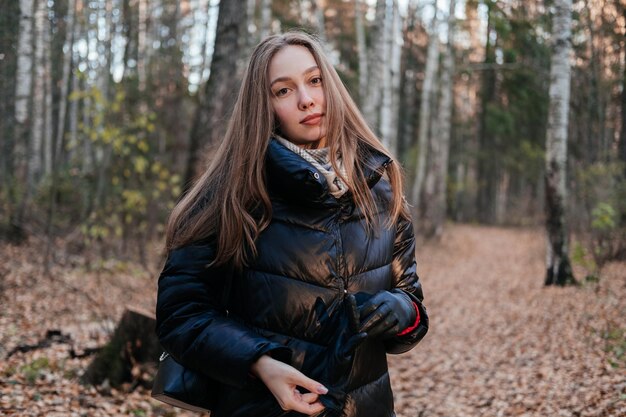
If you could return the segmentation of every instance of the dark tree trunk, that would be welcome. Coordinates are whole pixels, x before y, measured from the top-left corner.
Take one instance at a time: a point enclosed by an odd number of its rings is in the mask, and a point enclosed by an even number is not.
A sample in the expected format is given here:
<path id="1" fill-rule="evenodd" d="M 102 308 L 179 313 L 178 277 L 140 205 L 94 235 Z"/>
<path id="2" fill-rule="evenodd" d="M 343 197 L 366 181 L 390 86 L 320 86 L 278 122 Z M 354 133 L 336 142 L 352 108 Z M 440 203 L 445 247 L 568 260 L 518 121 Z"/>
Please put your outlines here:
<path id="1" fill-rule="evenodd" d="M 496 216 L 495 208 L 497 180 L 497 161 L 493 157 L 494 138 L 487 124 L 489 105 L 494 102 L 496 91 L 496 71 L 492 68 L 495 63 L 495 48 L 490 39 L 490 32 L 495 30 L 492 16 L 494 4 L 490 1 L 486 1 L 488 8 L 487 35 L 485 54 L 485 69 L 482 74 L 481 109 L 478 131 L 478 140 L 479 148 L 477 172 L 478 180 L 477 211 L 478 220 L 483 223 L 494 223 Z"/>
<path id="2" fill-rule="evenodd" d="M 4 54 L 0 62 L 0 137 L 0 181 L 3 185 L 4 190 L 9 195 L 1 195 L 3 199 L 11 196 L 10 190 L 14 188 L 14 166 L 15 122 L 15 94 L 17 63 L 17 52 L 16 48 L 18 43 L 20 14 L 19 2 L 14 0 L 0 0 L 0 38 L 0 53 Z M 2 219 L 2 224 L 7 219 Z"/>
<path id="3" fill-rule="evenodd" d="M 619 157 L 620 161 L 624 164 L 624 174 L 626 177 L 626 36 L 622 43 L 622 54 L 624 57 L 624 61 L 622 64 L 622 68 L 623 72 L 622 77 L 622 129 L 620 133 L 619 146 Z M 626 6 L 624 6 L 623 13 L 624 19 L 626 19 Z"/>
<path id="4" fill-rule="evenodd" d="M 109 343 L 103 347 L 89 366 L 82 378 L 84 382 L 92 384 L 100 384 L 107 378 L 112 386 L 117 387 L 126 382 L 148 382 L 143 376 L 141 371 L 146 363 L 156 364 L 162 349 L 155 333 L 155 318 L 153 314 L 142 310 L 129 308 L 123 314 Z"/>
<path id="5" fill-rule="evenodd" d="M 195 116 L 189 142 L 187 169 L 183 186 L 187 188 L 191 185 L 198 171 L 201 171 L 200 163 L 207 148 L 216 145 L 224 135 L 240 84 L 240 78 L 237 73 L 237 62 L 239 58 L 239 51 L 243 49 L 244 44 L 247 33 L 246 0 L 220 1 L 214 51 L 211 62 L 210 76 L 205 86 Z"/>

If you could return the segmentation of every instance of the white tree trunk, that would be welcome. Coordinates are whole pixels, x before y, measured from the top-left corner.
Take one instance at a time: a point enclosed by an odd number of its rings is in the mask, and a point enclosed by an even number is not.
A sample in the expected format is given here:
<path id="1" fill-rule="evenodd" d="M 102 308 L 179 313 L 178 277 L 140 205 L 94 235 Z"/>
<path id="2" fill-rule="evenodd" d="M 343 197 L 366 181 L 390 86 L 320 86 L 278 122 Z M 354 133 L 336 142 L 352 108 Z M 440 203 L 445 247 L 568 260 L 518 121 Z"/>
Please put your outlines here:
<path id="1" fill-rule="evenodd" d="M 76 99 L 70 100 L 69 121 L 69 142 L 73 145 L 68 152 L 68 158 L 70 160 L 78 145 L 78 128 L 79 106 L 80 100 Z M 70 92 L 77 92 L 80 87 L 78 75 L 78 65 L 81 59 L 79 53 L 75 53 L 71 47 L 70 49 L 70 54 L 72 61 L 71 83 L 72 83 Z M 74 17 L 73 39 L 77 39 L 82 32 L 82 19 Z M 83 4 L 82 0 L 76 0 L 75 9 L 77 12 L 83 10 Z"/>
<path id="2" fill-rule="evenodd" d="M 453 42 L 455 34 L 454 27 L 455 23 L 454 12 L 456 5 L 456 0 L 450 0 L 447 24 L 447 43 L 442 63 L 440 80 L 441 94 L 435 131 L 433 137 L 437 144 L 436 148 L 437 152 L 433 157 L 433 164 L 434 186 L 432 201 L 427 203 L 433 207 L 429 216 L 432 223 L 432 228 L 429 232 L 437 236 L 441 236 L 445 221 L 447 209 L 446 198 L 448 165 L 450 141 L 452 118 L 453 98 L 454 48 Z"/>
<path id="3" fill-rule="evenodd" d="M 363 19 L 363 5 L 362 0 L 355 0 L 355 25 L 357 42 L 357 46 L 359 65 L 359 102 L 362 107 L 364 103 L 367 95 L 368 77 L 368 66 L 367 51 Z"/>
<path id="4" fill-rule="evenodd" d="M 26 173 L 23 167 L 28 164 L 23 164 L 27 157 L 28 153 L 29 131 L 32 127 L 32 120 L 30 120 L 32 109 L 32 96 L 33 66 L 34 53 L 33 46 L 33 26 L 34 0 L 20 0 L 20 11 L 19 34 L 17 49 L 16 86 L 15 104 L 16 134 L 14 153 L 15 160 L 15 165 L 18 169 L 17 177 L 23 180 Z"/>
<path id="5" fill-rule="evenodd" d="M 29 115 L 29 100 L 31 96 L 33 56 L 33 32 L 33 12 L 34 0 L 20 0 L 20 21 L 19 38 L 17 48 L 17 79 L 15 103 L 15 117 L 18 123 L 26 123 Z"/>
<path id="6" fill-rule="evenodd" d="M 112 20 L 113 16 L 112 11 L 112 0 L 104 0 L 104 8 L 100 7 L 98 11 L 98 23 L 97 25 L 99 33 L 104 33 L 104 38 L 98 37 L 98 44 L 103 44 L 103 54 L 98 54 L 104 56 L 104 63 L 100 62 L 101 68 L 99 76 L 99 86 L 104 98 L 109 100 L 111 95 L 109 86 L 111 77 L 112 55 L 111 51 L 112 31 L 113 25 Z"/>
<path id="7" fill-rule="evenodd" d="M 391 82 L 392 86 L 392 100 L 391 125 L 389 136 L 390 143 L 389 148 L 393 155 L 397 155 L 398 151 L 398 129 L 400 106 L 401 96 L 400 92 L 401 84 L 401 70 L 403 42 L 403 21 L 400 15 L 399 8 L 397 4 L 397 0 L 393 0 L 395 5 L 394 9 L 393 30 L 394 41 L 391 53 L 392 78 Z"/>
<path id="8" fill-rule="evenodd" d="M 53 137 L 52 109 L 53 105 L 52 94 L 52 79 L 51 56 L 50 30 L 46 30 L 43 35 L 45 48 L 43 57 L 44 77 L 44 125 L 43 132 L 44 154 L 43 158 L 44 162 L 44 171 L 45 175 L 49 175 L 52 173 L 53 165 L 53 154 L 54 150 Z"/>
<path id="9" fill-rule="evenodd" d="M 439 53 L 439 44 L 437 34 L 437 10 L 435 1 L 435 11 L 429 33 L 429 39 L 425 72 L 420 103 L 420 115 L 418 135 L 418 158 L 412 192 L 412 198 L 415 209 L 420 211 L 420 201 L 421 193 L 426 171 L 426 167 L 428 148 L 433 90 L 435 83 L 435 79 L 438 67 Z"/>
<path id="10" fill-rule="evenodd" d="M 271 0 L 261 0 L 261 40 L 271 34 L 271 28 L 272 12 L 271 8 L 272 2 Z"/>
<path id="11" fill-rule="evenodd" d="M 29 160 L 28 173 L 28 187 L 32 190 L 41 177 L 43 166 L 43 138 L 45 126 L 45 112 L 46 96 L 45 91 L 46 85 L 45 80 L 46 76 L 45 59 L 46 48 L 48 47 L 45 42 L 48 29 L 47 6 L 45 0 L 39 0 L 35 12 L 35 46 L 33 74 L 34 72 L 33 97 L 32 128 L 30 138 Z"/>
<path id="12" fill-rule="evenodd" d="M 147 40 L 147 20 L 148 16 L 147 9 L 147 0 L 138 0 L 138 33 L 137 37 L 138 41 L 137 46 L 138 53 L 137 54 L 138 59 L 137 62 L 138 86 L 139 91 L 145 91 L 147 78 L 147 70 L 145 52 L 146 54 Z"/>
<path id="13" fill-rule="evenodd" d="M 366 99 L 362 106 L 364 115 L 369 125 L 375 132 L 379 133 L 379 113 L 377 110 L 381 104 L 380 102 L 382 79 L 383 69 L 382 62 L 384 59 L 384 45 L 383 41 L 384 33 L 385 5 L 387 0 L 377 0 L 376 7 L 375 21 L 372 33 L 373 44 L 370 49 L 368 55 L 368 70 L 368 89 Z"/>
<path id="14" fill-rule="evenodd" d="M 546 140 L 546 215 L 547 247 L 546 260 L 547 266 L 546 285 L 556 284 L 561 285 L 574 282 L 568 255 L 568 241 L 565 209 L 567 196 L 566 177 L 568 126 L 570 87 L 571 18 L 572 8 L 572 0 L 554 0 L 555 11 L 552 36 L 553 50 L 551 61 L 550 82 L 549 95 L 550 99 Z"/>
<path id="15" fill-rule="evenodd" d="M 393 97 L 392 86 L 392 70 L 391 53 L 393 49 L 394 43 L 393 22 L 394 18 L 395 1 L 390 0 L 386 0 L 385 7 L 385 15 L 383 28 L 382 41 L 383 46 L 382 50 L 384 54 L 382 61 L 382 80 L 381 87 L 382 101 L 379 109 L 380 113 L 379 118 L 380 133 L 383 144 L 388 150 L 390 147 L 391 140 L 392 106 Z"/>

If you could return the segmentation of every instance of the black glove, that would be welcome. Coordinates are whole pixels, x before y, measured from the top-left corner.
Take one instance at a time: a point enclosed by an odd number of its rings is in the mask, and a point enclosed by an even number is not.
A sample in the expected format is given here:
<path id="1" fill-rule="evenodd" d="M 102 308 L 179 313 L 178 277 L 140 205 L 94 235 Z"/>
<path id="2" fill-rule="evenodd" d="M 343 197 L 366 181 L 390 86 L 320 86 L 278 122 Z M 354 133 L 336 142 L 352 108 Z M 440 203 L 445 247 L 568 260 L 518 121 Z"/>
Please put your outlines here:
<path id="1" fill-rule="evenodd" d="M 366 332 L 369 338 L 388 339 L 395 336 L 405 329 L 413 325 L 416 319 L 416 311 L 412 301 L 409 296 L 399 289 L 395 289 L 391 292 L 387 291 L 380 291 L 374 295 L 362 304 L 359 309 L 360 325 L 360 332 Z"/>
<path id="2" fill-rule="evenodd" d="M 364 341 L 367 336 L 365 332 L 359 332 L 359 318 L 356 301 L 353 295 L 349 294 L 338 309 L 329 316 L 323 304 L 316 303 L 315 309 L 317 310 L 320 323 L 324 323 L 324 329 L 327 334 L 332 334 L 329 341 L 327 350 L 324 356 L 326 360 L 319 381 L 325 385 L 329 390 L 327 394 L 320 396 L 320 400 L 326 408 L 318 417 L 330 417 L 341 416 L 346 398 L 346 390 L 351 369 L 353 365 L 354 353 L 357 347 Z"/>

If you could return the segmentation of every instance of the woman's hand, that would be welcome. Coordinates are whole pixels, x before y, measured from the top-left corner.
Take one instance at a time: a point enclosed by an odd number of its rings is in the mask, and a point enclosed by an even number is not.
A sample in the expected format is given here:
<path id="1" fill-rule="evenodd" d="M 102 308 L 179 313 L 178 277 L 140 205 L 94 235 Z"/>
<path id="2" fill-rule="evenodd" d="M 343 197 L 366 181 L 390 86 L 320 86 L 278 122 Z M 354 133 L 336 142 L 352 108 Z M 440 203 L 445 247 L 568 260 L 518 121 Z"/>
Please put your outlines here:
<path id="1" fill-rule="evenodd" d="M 312 415 L 320 412 L 325 408 L 318 400 L 320 394 L 326 394 L 328 389 L 318 382 L 309 378 L 293 367 L 284 363 L 274 359 L 268 355 L 264 355 L 252 365 L 251 370 L 253 374 L 261 379 L 274 396 L 282 409 L 286 411 L 291 410 L 305 414 Z M 301 393 L 297 387 L 305 388 L 309 393 Z"/>
<path id="2" fill-rule="evenodd" d="M 395 290 L 391 292 L 387 291 L 380 291 L 367 300 L 361 307 L 359 311 L 361 323 L 360 331 L 367 333 L 368 337 L 386 339 L 394 336 L 414 323 L 416 319 L 416 310 L 409 296 L 404 293 L 400 290 Z"/>

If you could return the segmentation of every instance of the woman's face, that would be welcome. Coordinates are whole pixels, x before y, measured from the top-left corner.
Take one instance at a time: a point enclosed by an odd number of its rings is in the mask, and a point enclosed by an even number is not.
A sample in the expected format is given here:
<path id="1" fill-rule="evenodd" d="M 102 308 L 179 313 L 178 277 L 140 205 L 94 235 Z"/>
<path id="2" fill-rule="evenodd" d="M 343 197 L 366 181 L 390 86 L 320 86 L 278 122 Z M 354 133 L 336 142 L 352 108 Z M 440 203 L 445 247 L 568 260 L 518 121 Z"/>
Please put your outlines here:
<path id="1" fill-rule="evenodd" d="M 322 86 L 321 72 L 313 56 L 306 47 L 289 45 L 277 52 L 272 58 L 269 68 L 269 76 L 271 92 L 271 103 L 277 118 L 281 134 L 290 141 L 301 147 L 324 147 L 326 140 L 325 96 Z"/>

